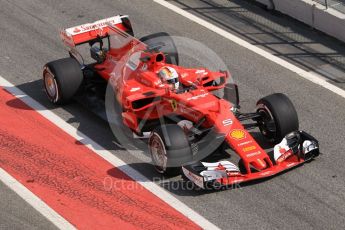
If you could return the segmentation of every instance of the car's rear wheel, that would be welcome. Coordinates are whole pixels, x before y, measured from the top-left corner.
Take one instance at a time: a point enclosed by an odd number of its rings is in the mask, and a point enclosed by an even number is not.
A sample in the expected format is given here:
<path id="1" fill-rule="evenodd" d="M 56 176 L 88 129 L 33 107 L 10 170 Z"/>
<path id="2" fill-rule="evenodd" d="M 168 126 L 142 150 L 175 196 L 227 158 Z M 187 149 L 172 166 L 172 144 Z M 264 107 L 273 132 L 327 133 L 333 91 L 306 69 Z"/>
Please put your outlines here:
<path id="1" fill-rule="evenodd" d="M 140 40 L 149 46 L 149 48 L 157 47 L 158 51 L 164 53 L 166 57 L 166 63 L 170 64 L 177 65 L 179 64 L 179 60 L 178 53 L 176 46 L 173 40 L 169 34 L 164 32 L 159 32 L 161 33 L 157 33 L 146 36 L 141 38 Z"/>
<path id="2" fill-rule="evenodd" d="M 257 102 L 257 112 L 261 115 L 258 121 L 259 127 L 262 134 L 265 137 L 271 142 L 275 143 L 280 142 L 285 135 L 294 131 L 298 131 L 299 125 L 298 116 L 295 107 L 287 96 L 281 93 L 276 93 L 265 97 L 261 99 Z"/>
<path id="3" fill-rule="evenodd" d="M 149 151 L 151 155 L 152 161 L 157 172 L 169 176 L 173 176 L 178 175 L 181 171 L 181 166 L 186 163 L 192 161 L 192 153 L 191 149 L 190 144 L 185 133 L 181 127 L 177 125 L 173 124 L 167 124 L 156 128 L 152 133 L 149 140 L 148 145 Z"/>
<path id="4" fill-rule="evenodd" d="M 58 60 L 47 63 L 44 67 L 43 74 L 43 82 L 45 91 L 49 100 L 54 104 L 61 104 L 68 103 L 76 93 L 80 87 L 82 83 L 83 79 L 83 74 L 79 63 L 73 58 L 66 58 Z"/>

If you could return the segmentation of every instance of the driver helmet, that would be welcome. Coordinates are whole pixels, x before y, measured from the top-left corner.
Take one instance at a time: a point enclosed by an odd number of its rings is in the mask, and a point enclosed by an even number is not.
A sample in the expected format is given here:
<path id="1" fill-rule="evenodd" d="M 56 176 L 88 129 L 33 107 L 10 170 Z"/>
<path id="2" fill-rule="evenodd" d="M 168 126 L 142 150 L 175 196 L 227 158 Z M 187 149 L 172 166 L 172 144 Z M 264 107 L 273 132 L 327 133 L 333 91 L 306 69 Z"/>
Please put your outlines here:
<path id="1" fill-rule="evenodd" d="M 164 67 L 160 69 L 158 73 L 159 77 L 161 78 L 164 83 L 167 83 L 173 86 L 173 90 L 174 88 L 175 90 L 179 88 L 179 83 L 178 74 L 176 70 L 174 68 L 170 67 Z"/>

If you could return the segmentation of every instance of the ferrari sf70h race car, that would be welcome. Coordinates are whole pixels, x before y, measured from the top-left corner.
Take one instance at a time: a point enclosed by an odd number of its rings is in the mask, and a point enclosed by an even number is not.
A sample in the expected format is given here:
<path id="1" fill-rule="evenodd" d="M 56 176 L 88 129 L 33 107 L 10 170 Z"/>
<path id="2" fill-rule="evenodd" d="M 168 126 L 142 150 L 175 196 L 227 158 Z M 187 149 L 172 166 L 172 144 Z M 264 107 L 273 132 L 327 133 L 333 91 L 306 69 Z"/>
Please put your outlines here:
<path id="1" fill-rule="evenodd" d="M 174 40 L 166 33 L 155 33 L 139 39 L 134 37 L 132 27 L 128 16 L 119 15 L 110 18 L 62 30 L 60 34 L 62 41 L 68 49 L 70 57 L 50 62 L 44 66 L 43 77 L 45 91 L 50 101 L 55 104 L 64 104 L 75 98 L 88 104 L 96 97 L 100 99 L 92 108 L 97 110 L 104 105 L 106 89 L 110 85 L 113 100 L 120 106 L 119 115 L 122 125 L 138 137 L 147 137 L 146 142 L 155 169 L 161 174 L 174 175 L 181 173 L 201 188 L 231 185 L 272 176 L 307 162 L 319 155 L 319 145 L 317 140 L 305 132 L 299 130 L 298 116 L 292 102 L 284 94 L 276 93 L 258 100 L 255 112 L 243 114 L 240 110 L 237 86 L 231 82 L 232 77 L 228 71 L 212 71 L 206 68 L 185 68 L 179 65 L 179 56 Z M 274 150 L 266 152 L 249 131 L 258 127 L 261 134 Z M 78 48 L 86 45 L 92 59 L 88 65 Z M 234 163 L 233 155 L 238 157 Z"/>

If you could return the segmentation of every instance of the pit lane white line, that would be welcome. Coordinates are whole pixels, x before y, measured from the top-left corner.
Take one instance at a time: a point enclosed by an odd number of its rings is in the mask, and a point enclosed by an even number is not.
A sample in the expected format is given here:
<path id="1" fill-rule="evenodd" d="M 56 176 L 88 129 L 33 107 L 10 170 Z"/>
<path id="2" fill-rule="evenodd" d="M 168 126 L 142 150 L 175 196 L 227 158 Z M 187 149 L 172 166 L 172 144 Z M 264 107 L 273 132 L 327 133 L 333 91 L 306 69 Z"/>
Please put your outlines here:
<path id="1" fill-rule="evenodd" d="M 40 213 L 56 226 L 57 228 L 62 229 L 76 229 L 76 228 L 56 212 L 38 197 L 29 190 L 9 174 L 1 168 L 0 169 L 0 180 L 29 204 Z"/>
<path id="2" fill-rule="evenodd" d="M 302 77 L 333 92 L 344 98 L 345 98 L 345 90 L 342 89 L 328 82 L 324 79 L 300 68 L 266 51 L 253 45 L 231 33 L 224 30 L 210 23 L 205 20 L 198 17 L 164 0 L 152 0 L 155 2 L 186 18 L 218 34 L 227 39 L 232 41 L 241 46 L 248 49 L 277 64 L 296 73 Z"/>
<path id="3" fill-rule="evenodd" d="M 204 229 L 219 229 L 219 228 L 176 198 L 164 189 L 148 179 L 143 175 L 128 165 L 123 161 L 115 156 L 109 151 L 105 149 L 87 136 L 79 131 L 74 127 L 33 99 L 2 77 L 0 75 L 0 86 L 7 90 L 16 97 L 22 100 L 26 104 L 35 110 L 58 127 L 82 143 L 98 155 L 122 171 L 138 183 L 165 202 L 191 220 Z M 27 200 L 32 200 L 30 204 L 45 216 L 49 215 L 49 211 L 41 208 L 36 203 L 38 198 L 32 197 Z M 22 197 L 22 193 L 18 187 L 14 187 L 13 189 L 18 195 Z"/>

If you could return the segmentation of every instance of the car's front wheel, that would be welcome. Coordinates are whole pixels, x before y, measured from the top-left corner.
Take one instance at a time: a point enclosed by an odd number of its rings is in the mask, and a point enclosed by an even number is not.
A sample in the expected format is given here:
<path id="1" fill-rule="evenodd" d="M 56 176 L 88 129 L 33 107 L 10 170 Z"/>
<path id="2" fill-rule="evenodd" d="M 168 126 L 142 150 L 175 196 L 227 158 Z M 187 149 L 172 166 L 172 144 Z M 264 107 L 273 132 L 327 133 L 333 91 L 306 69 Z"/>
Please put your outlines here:
<path id="1" fill-rule="evenodd" d="M 188 162 L 192 161 L 192 153 L 189 141 L 185 133 L 181 127 L 177 125 L 173 124 L 168 124 L 157 127 L 152 133 L 149 139 L 148 145 L 149 151 L 151 155 L 152 161 L 157 172 L 169 176 L 174 176 L 179 174 L 181 170 L 181 166 Z"/>
<path id="2" fill-rule="evenodd" d="M 295 107 L 287 96 L 281 93 L 276 93 L 265 97 L 261 99 L 257 102 L 257 113 L 260 114 L 260 119 L 258 119 L 258 124 L 262 135 L 266 137 L 270 141 L 276 143 L 281 141 L 287 134 L 298 130 L 299 126 L 299 122 L 297 113 Z"/>

